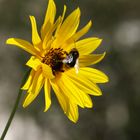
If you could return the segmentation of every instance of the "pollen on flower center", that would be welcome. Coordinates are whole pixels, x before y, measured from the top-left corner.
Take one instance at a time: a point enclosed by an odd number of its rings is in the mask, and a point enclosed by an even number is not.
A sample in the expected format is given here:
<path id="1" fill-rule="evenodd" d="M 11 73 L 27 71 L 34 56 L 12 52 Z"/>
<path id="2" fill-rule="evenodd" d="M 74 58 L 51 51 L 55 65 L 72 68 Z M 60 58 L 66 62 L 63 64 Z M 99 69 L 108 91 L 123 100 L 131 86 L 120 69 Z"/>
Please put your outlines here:
<path id="1" fill-rule="evenodd" d="M 58 71 L 62 72 L 63 71 L 62 67 L 63 69 L 63 65 L 62 61 L 66 56 L 67 52 L 65 51 L 61 48 L 51 48 L 46 54 L 42 61 L 44 63 L 48 65 L 52 68 L 53 73 L 58 72 Z"/>

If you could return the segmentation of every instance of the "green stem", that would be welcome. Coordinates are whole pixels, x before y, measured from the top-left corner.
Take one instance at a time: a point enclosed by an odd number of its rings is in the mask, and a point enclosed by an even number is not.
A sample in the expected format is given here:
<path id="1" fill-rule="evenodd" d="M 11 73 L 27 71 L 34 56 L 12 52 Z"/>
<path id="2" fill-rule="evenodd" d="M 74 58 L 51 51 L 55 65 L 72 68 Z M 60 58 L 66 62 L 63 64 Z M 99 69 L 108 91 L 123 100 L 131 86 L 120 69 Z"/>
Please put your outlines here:
<path id="1" fill-rule="evenodd" d="M 21 95 L 22 91 L 21 88 L 25 82 L 29 74 L 30 70 L 26 72 L 22 80 L 20 88 L 18 94 L 14 107 L 9 118 L 4 130 L 1 136 L 0 140 L 4 140 L 6 134 L 9 128 L 14 116 L 19 104 L 20 99 L 22 94 Z"/>

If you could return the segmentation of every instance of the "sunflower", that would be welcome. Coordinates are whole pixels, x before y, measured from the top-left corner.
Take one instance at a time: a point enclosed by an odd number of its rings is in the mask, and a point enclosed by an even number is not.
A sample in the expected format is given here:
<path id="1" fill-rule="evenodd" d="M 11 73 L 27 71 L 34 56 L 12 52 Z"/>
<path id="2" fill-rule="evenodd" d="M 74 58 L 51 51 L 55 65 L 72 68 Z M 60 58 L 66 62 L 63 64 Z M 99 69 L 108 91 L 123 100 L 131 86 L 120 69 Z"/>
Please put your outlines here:
<path id="1" fill-rule="evenodd" d="M 45 101 L 45 106 L 44 113 L 50 108 L 51 104 L 51 88 L 53 89 L 60 104 L 64 112 L 71 121 L 77 122 L 79 114 L 78 111 L 78 106 L 85 108 L 90 108 L 93 106 L 92 101 L 89 95 L 99 96 L 102 95 L 100 88 L 97 85 L 97 83 L 104 83 L 108 81 L 108 77 L 102 72 L 94 68 L 88 67 L 100 61 L 105 57 L 105 53 L 101 54 L 91 54 L 100 44 L 102 40 L 98 38 L 94 37 L 85 38 L 80 40 L 83 35 L 87 33 L 91 26 L 92 22 L 90 20 L 81 30 L 77 31 L 80 21 L 80 9 L 78 8 L 74 10 L 71 14 L 64 19 L 66 11 L 66 6 L 64 5 L 63 13 L 55 21 L 56 13 L 56 6 L 53 0 L 49 0 L 47 9 L 43 25 L 42 25 L 40 33 L 38 33 L 36 21 L 34 16 L 30 16 L 30 18 L 32 29 L 32 43 L 21 39 L 15 38 L 11 38 L 7 39 L 6 43 L 17 46 L 21 48 L 26 51 L 32 55 L 26 64 L 26 65 L 32 69 L 26 82 L 22 88 L 22 90 L 26 90 L 26 97 L 23 103 L 24 108 L 34 101 L 34 100 L 38 95 L 41 89 L 44 87 Z"/>

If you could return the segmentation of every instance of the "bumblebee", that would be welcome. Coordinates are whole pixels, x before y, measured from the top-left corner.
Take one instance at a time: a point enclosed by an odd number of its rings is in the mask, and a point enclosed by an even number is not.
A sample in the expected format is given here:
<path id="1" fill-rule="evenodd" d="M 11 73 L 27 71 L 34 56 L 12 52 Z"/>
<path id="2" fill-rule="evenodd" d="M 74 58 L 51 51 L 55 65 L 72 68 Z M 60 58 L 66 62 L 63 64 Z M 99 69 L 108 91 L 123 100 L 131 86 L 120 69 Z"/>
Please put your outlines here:
<path id="1" fill-rule="evenodd" d="M 78 60 L 79 56 L 79 53 L 77 49 L 75 48 L 74 48 L 67 54 L 66 59 L 65 57 L 62 61 L 62 63 L 69 67 L 75 67 L 76 73 L 78 73 L 79 69 L 79 58 Z"/>

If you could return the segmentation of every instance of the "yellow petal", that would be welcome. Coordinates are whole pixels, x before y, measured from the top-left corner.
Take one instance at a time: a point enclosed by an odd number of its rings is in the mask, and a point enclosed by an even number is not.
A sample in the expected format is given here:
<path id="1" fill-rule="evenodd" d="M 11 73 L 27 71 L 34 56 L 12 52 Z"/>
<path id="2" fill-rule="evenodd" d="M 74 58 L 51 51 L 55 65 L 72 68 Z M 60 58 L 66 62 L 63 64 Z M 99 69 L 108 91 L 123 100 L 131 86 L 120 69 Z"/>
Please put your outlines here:
<path id="1" fill-rule="evenodd" d="M 32 27 L 32 43 L 36 46 L 40 44 L 41 42 L 41 40 L 39 35 L 37 29 L 36 21 L 34 16 L 30 16 L 30 19 Z"/>
<path id="2" fill-rule="evenodd" d="M 63 92 L 64 91 L 60 91 L 62 90 L 58 87 L 58 85 L 55 80 L 52 81 L 51 79 L 51 84 L 54 91 L 61 106 L 64 112 L 70 120 L 74 122 L 75 124 L 77 121 L 79 116 L 78 109 L 77 105 L 72 101 L 68 98 L 67 97 Z"/>
<path id="3" fill-rule="evenodd" d="M 27 41 L 21 39 L 15 38 L 9 38 L 6 42 L 6 44 L 9 44 L 17 46 L 28 52 L 33 55 L 38 56 L 40 56 L 38 51 L 31 45 L 33 44 L 31 44 Z"/>
<path id="4" fill-rule="evenodd" d="M 75 123 L 78 121 L 79 114 L 78 111 L 78 106 L 74 103 L 72 102 L 73 101 L 69 102 L 69 110 L 67 114 L 66 114 L 71 121 Z"/>
<path id="5" fill-rule="evenodd" d="M 75 86 L 69 78 L 68 76 L 63 73 L 60 79 L 57 80 L 57 83 L 59 87 L 66 96 L 76 104 L 77 104 L 81 107 L 84 108 L 84 102 L 81 91 Z"/>
<path id="6" fill-rule="evenodd" d="M 88 24 L 79 31 L 76 33 L 63 44 L 62 44 L 61 48 L 65 49 L 68 53 L 72 48 L 76 48 L 76 41 L 85 34 L 87 33 L 90 28 L 92 24 L 91 20 L 90 22 L 89 20 Z"/>
<path id="7" fill-rule="evenodd" d="M 84 76 L 88 78 L 90 80 L 95 83 L 104 83 L 109 81 L 108 77 L 102 72 L 98 70 L 93 68 L 83 67 L 84 68 L 80 68 L 79 73 L 79 74 Z"/>
<path id="8" fill-rule="evenodd" d="M 32 82 L 32 80 L 35 74 L 35 72 L 36 71 L 32 70 L 31 71 L 28 78 L 26 82 L 21 89 L 24 90 L 28 90 Z"/>
<path id="9" fill-rule="evenodd" d="M 58 47 L 62 44 L 74 34 L 75 34 L 76 31 L 79 25 L 80 19 L 80 9 L 78 8 L 70 14 L 65 20 L 57 33 L 56 37 L 57 41 L 56 39 L 56 44 L 57 46 L 55 47 Z"/>
<path id="10" fill-rule="evenodd" d="M 42 63 L 41 63 L 40 59 L 37 58 L 33 56 L 31 56 L 31 58 L 27 61 L 26 65 L 32 68 L 36 71 L 40 68 Z"/>
<path id="11" fill-rule="evenodd" d="M 50 108 L 51 102 L 51 93 L 50 95 L 51 88 L 50 90 L 51 86 L 50 88 L 50 83 L 48 79 L 45 79 L 44 89 L 45 93 L 45 108 L 44 112 L 45 112 Z"/>
<path id="12" fill-rule="evenodd" d="M 36 98 L 40 91 L 44 83 L 44 79 L 42 74 L 41 71 L 37 71 L 35 75 L 31 86 L 30 87 L 30 88 L 27 93 L 28 93 L 28 94 L 24 101 L 23 105 L 24 109 L 26 107 Z"/>
<path id="13" fill-rule="evenodd" d="M 92 100 L 91 99 L 89 95 L 87 94 L 85 94 L 84 99 L 84 106 L 88 108 L 92 108 L 93 106 Z"/>
<path id="14" fill-rule="evenodd" d="M 83 103 L 84 107 L 91 108 L 93 107 L 92 101 L 90 97 L 87 93 L 83 92 L 85 91 L 81 89 L 79 85 L 78 87 L 76 84 L 75 85 L 79 91 L 79 99 L 80 97 Z M 74 83 L 75 82 L 71 81 L 72 82 Z"/>
<path id="15" fill-rule="evenodd" d="M 68 104 L 69 100 L 65 95 L 64 93 L 63 95 L 55 80 L 50 80 L 51 85 L 54 91 L 61 106 L 65 114 L 67 113 L 68 108 Z"/>
<path id="16" fill-rule="evenodd" d="M 85 26 L 80 30 L 76 33 L 75 33 L 73 37 L 72 37 L 74 41 L 76 41 L 89 31 L 90 27 L 91 27 L 92 23 L 93 22 L 89 21 L 86 26 Z"/>
<path id="17" fill-rule="evenodd" d="M 42 39 L 43 41 L 47 39 L 44 38 L 48 35 L 48 33 L 52 27 L 53 26 L 51 22 L 49 20 L 46 24 L 45 30 L 44 30 Z"/>
<path id="18" fill-rule="evenodd" d="M 55 77 L 52 72 L 52 68 L 51 70 L 50 66 L 47 65 L 42 63 L 41 66 L 42 64 L 42 70 L 43 76 L 47 78 L 48 79 L 53 79 Z"/>
<path id="19" fill-rule="evenodd" d="M 76 45 L 75 45 L 78 50 L 81 56 L 82 55 L 87 55 L 93 52 L 100 44 L 102 40 L 98 38 L 91 37 L 91 38 L 84 39 L 77 42 L 76 41 Z"/>
<path id="20" fill-rule="evenodd" d="M 43 49 L 45 50 L 46 49 L 50 49 L 48 48 L 52 45 L 48 42 L 52 42 L 53 40 L 52 35 L 53 37 L 53 33 L 58 26 L 61 21 L 61 17 L 59 17 L 55 23 L 56 24 L 52 25 L 51 24 L 49 21 L 47 24 L 47 30 L 46 28 L 47 31 L 44 38 L 43 43 Z"/>
<path id="21" fill-rule="evenodd" d="M 91 84 L 91 82 L 87 84 L 88 83 L 85 83 L 86 82 L 90 82 L 86 80 L 87 81 L 84 81 L 84 83 L 82 83 L 83 81 L 79 78 L 78 81 L 76 76 L 76 79 L 72 78 L 70 78 L 70 75 L 67 75 L 67 79 L 69 79 L 75 86 L 74 91 L 75 89 L 75 93 L 73 94 L 77 94 L 83 103 L 84 107 L 92 108 L 91 107 L 93 106 L 92 101 L 88 94 L 85 94 L 88 92 L 84 90 L 86 89 L 84 88 L 88 88 L 87 85 L 90 84 Z M 79 85 L 74 83 L 77 83 L 75 81 L 79 82 Z M 76 91 L 80 93 L 79 94 L 77 93 L 76 92 Z M 92 85 L 90 87 L 94 85 L 92 83 Z M 83 88 L 81 87 L 86 86 Z M 85 80 L 86 79 L 82 79 L 84 80 Z M 71 88 L 73 88 L 72 86 Z M 90 89 L 91 91 L 91 88 Z M 93 94 L 93 91 L 92 92 Z M 94 93 L 95 95 L 95 92 Z"/>
<path id="22" fill-rule="evenodd" d="M 60 21 L 59 25 L 56 30 L 55 35 L 56 37 L 61 26 L 65 16 L 66 10 L 67 8 L 65 4 L 64 6 L 63 13 L 61 19 L 61 23 Z"/>
<path id="23" fill-rule="evenodd" d="M 79 66 L 82 67 L 89 66 L 97 63 L 101 61 L 104 57 L 106 53 L 105 52 L 102 54 L 96 54 L 84 55 L 80 56 L 79 61 Z"/>
<path id="24" fill-rule="evenodd" d="M 48 6 L 45 17 L 43 25 L 41 29 L 41 35 L 43 40 L 47 31 L 46 29 L 47 27 L 47 23 L 50 22 L 51 24 L 52 25 L 53 25 L 55 18 L 56 12 L 56 8 L 55 4 L 53 0 L 49 0 Z"/>
<path id="25" fill-rule="evenodd" d="M 72 82 L 80 89 L 86 93 L 96 96 L 98 96 L 102 95 L 102 93 L 100 89 L 95 83 L 91 82 L 88 78 L 88 76 L 81 74 L 81 67 L 78 74 L 77 75 L 74 69 L 69 70 L 65 72 L 66 75 L 70 77 Z"/>

